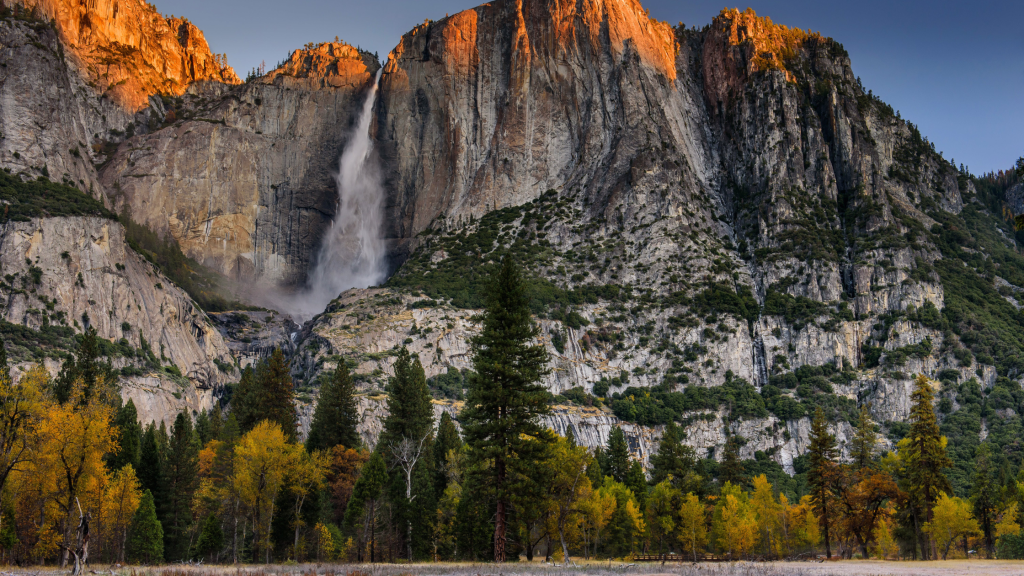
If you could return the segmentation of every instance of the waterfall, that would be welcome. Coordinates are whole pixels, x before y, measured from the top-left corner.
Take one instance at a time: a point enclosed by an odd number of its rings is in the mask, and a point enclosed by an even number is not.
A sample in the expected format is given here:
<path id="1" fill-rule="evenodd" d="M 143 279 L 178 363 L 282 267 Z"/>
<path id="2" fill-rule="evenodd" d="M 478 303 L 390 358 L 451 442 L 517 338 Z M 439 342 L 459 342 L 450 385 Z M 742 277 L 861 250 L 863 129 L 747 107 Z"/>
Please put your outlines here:
<path id="1" fill-rule="evenodd" d="M 341 156 L 336 181 L 338 196 L 336 215 L 322 241 L 314 267 L 309 273 L 306 288 L 290 296 L 287 303 L 278 307 L 302 322 L 323 311 L 331 300 L 347 289 L 372 287 L 386 278 L 385 241 L 381 238 L 383 190 L 379 168 L 372 153 L 373 145 L 370 135 L 370 126 L 382 67 L 377 73 L 374 83 L 366 97 L 355 129 Z"/>

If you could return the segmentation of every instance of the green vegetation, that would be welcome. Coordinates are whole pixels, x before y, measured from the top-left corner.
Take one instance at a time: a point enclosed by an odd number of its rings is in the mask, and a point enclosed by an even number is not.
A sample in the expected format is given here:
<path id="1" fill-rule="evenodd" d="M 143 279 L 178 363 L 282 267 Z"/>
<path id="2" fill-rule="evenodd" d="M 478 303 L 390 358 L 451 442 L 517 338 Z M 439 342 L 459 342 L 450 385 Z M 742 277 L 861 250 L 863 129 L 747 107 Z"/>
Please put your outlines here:
<path id="1" fill-rule="evenodd" d="M 684 413 L 696 411 L 714 411 L 725 405 L 729 408 L 729 418 L 733 420 L 744 418 L 762 418 L 768 415 L 763 398 L 758 394 L 756 389 L 744 379 L 735 377 L 730 370 L 726 375 L 726 383 L 720 386 L 688 386 L 682 392 L 674 391 L 672 386 L 664 384 L 650 388 L 627 387 L 623 392 L 612 394 L 611 407 L 616 416 L 622 420 L 650 426 L 666 424 L 675 421 L 681 421 Z"/>
<path id="2" fill-rule="evenodd" d="M 68 216 L 93 216 L 112 219 L 116 216 L 103 207 L 102 203 L 76 188 L 63 184 L 54 183 L 43 177 L 36 180 L 23 181 L 20 176 L 11 174 L 6 170 L 0 172 L 0 203 L 4 204 L 0 222 L 26 222 L 34 218 Z"/>
<path id="3" fill-rule="evenodd" d="M 543 229 L 556 205 L 557 193 L 550 191 L 533 202 L 490 212 L 476 222 L 472 221 L 461 229 L 447 233 L 429 231 L 425 233 L 425 242 L 386 283 L 387 287 L 424 293 L 430 300 L 413 303 L 413 307 L 436 305 L 435 300 L 447 301 L 456 308 L 471 309 L 484 308 L 484 289 L 497 272 L 500 260 L 507 255 L 512 256 L 524 271 L 527 291 L 534 314 L 547 314 L 576 328 L 586 325 L 587 321 L 571 308 L 587 303 L 594 304 L 600 301 L 621 301 L 630 299 L 631 288 L 617 285 L 583 285 L 572 288 L 561 287 L 537 273 L 542 266 L 551 265 L 556 257 L 563 256 L 544 237 Z M 448 256 L 436 264 L 431 262 L 432 255 L 442 251 Z"/>
<path id="4" fill-rule="evenodd" d="M 833 393 L 833 385 L 842 385 L 852 383 L 856 373 L 851 369 L 841 370 L 831 363 L 818 366 L 805 365 L 792 372 L 770 376 L 768 384 L 762 387 L 761 395 L 768 410 L 782 421 L 787 421 L 811 416 L 816 408 L 820 407 L 829 421 L 845 421 L 856 424 L 857 418 L 857 401 Z M 794 390 L 795 396 L 785 392 Z"/>

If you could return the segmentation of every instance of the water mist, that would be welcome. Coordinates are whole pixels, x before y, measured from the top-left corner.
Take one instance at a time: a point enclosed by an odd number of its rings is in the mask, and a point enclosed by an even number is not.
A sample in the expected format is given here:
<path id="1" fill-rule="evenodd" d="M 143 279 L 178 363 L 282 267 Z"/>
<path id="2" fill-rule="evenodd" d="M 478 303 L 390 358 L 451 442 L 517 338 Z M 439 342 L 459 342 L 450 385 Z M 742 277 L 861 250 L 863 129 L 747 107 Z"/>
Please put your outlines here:
<path id="1" fill-rule="evenodd" d="M 310 271 L 306 288 L 287 297 L 287 302 L 277 302 L 275 307 L 302 322 L 323 311 L 331 300 L 347 289 L 373 286 L 384 280 L 386 275 L 385 244 L 381 236 L 383 191 L 379 169 L 372 152 L 370 128 L 381 70 L 377 72 L 374 83 L 366 97 L 355 129 L 341 156 L 336 180 L 338 199 L 336 215 L 322 241 L 314 269 Z"/>

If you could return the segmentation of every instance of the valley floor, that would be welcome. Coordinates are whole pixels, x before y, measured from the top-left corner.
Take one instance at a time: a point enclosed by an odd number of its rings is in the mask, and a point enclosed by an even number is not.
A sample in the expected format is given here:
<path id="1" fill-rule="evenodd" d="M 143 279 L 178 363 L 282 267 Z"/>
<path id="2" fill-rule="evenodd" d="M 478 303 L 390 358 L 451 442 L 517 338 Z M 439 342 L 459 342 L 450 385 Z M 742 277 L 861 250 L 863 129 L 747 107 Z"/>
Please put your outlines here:
<path id="1" fill-rule="evenodd" d="M 694 576 L 960 576 L 1010 576 L 1024 573 L 1024 561 L 1010 560 L 958 560 L 921 562 L 903 561 L 852 560 L 825 563 L 811 562 L 672 563 L 627 564 L 619 562 L 579 562 L 576 568 L 555 566 L 539 561 L 503 565 L 467 563 L 381 564 L 229 565 L 198 566 L 174 565 L 150 567 L 125 567 L 118 570 L 96 566 L 87 567 L 86 574 L 109 574 L 113 576 L 255 576 L 439 576 L 527 575 L 534 576 L 592 575 L 596 576 L 627 575 L 661 576 L 665 575 Z M 3 576 L 18 574 L 66 574 L 70 571 L 48 567 L 1 569 Z"/>

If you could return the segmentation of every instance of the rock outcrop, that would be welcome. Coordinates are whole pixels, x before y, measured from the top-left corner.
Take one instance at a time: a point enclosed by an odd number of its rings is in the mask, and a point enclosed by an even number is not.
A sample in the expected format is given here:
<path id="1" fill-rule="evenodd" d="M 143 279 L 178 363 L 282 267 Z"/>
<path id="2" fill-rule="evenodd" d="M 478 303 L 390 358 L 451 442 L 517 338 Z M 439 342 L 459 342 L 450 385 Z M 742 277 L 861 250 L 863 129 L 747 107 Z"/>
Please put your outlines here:
<path id="1" fill-rule="evenodd" d="M 0 229 L 0 264 L 6 276 L 0 291 L 3 297 L 2 318 L 35 331 L 51 326 L 65 326 L 74 334 L 93 327 L 99 337 L 113 343 L 109 357 L 115 368 L 124 371 L 123 394 L 134 399 L 146 419 L 172 420 L 183 395 L 191 409 L 210 408 L 215 390 L 239 377 L 233 359 L 221 335 L 189 296 L 170 282 L 124 242 L 124 230 L 117 221 L 96 217 L 58 217 L 6 223 Z M 15 358 L 26 354 L 26 360 L 42 359 L 43 351 L 26 349 L 16 337 L 6 343 Z M 164 365 L 175 367 L 172 371 L 155 368 Z M 55 372 L 57 363 L 46 364 Z M 164 410 L 172 404 L 175 410 Z"/>
<path id="2" fill-rule="evenodd" d="M 212 54 L 203 33 L 188 20 L 181 18 L 166 18 L 158 13 L 155 7 L 144 0 L 92 0 L 85 2 L 74 0 L 3 0 L 4 7 L 31 15 L 46 23 L 52 22 L 62 42 L 63 50 L 71 59 L 82 76 L 97 93 L 109 95 L 112 100 L 130 112 L 149 107 L 149 96 L 159 94 L 180 95 L 191 83 L 202 80 L 214 80 L 236 85 L 241 81 L 226 62 L 226 56 Z"/>

